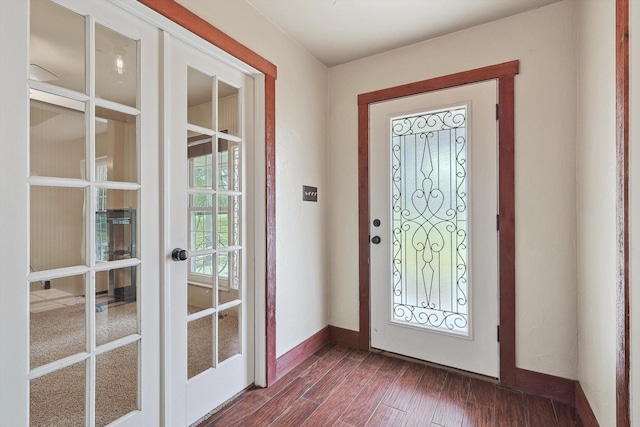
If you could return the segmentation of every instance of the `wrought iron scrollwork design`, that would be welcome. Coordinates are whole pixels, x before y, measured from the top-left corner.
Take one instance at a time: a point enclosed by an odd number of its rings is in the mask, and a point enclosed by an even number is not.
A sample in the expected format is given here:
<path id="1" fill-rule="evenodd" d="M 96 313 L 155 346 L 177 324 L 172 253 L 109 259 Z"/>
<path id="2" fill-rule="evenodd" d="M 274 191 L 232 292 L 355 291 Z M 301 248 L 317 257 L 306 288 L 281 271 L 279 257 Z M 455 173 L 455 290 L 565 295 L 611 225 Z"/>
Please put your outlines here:
<path id="1" fill-rule="evenodd" d="M 466 129 L 467 106 L 453 108 L 395 118 L 391 122 L 391 203 L 393 222 L 392 236 L 393 254 L 393 312 L 394 320 L 426 327 L 466 334 L 468 329 L 468 305 L 467 226 L 468 206 L 466 161 L 467 141 Z"/>

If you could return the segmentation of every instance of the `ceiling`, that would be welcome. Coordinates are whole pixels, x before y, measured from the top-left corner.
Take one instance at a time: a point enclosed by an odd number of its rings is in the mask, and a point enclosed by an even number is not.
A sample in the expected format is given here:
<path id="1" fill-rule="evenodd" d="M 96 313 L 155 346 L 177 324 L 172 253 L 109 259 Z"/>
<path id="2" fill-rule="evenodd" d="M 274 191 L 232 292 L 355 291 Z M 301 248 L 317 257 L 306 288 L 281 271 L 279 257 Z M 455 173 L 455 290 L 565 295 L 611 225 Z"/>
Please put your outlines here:
<path id="1" fill-rule="evenodd" d="M 555 0 L 245 0 L 261 14 L 288 34 L 325 65 L 329 67 L 422 41 L 520 13 L 559 1 Z"/>

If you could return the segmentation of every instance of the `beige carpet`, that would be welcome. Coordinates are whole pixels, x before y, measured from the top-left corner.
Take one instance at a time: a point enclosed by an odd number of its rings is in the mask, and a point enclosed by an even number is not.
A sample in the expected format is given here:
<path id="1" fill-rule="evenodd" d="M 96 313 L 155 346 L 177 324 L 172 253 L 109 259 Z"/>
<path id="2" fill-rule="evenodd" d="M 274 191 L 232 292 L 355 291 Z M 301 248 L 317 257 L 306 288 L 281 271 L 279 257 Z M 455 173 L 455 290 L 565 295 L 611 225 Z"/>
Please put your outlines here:
<path id="1" fill-rule="evenodd" d="M 33 380 L 30 385 L 31 426 L 85 426 L 85 402 L 86 364 L 82 362 Z M 96 426 L 103 426 L 138 408 L 137 399 L 137 343 L 133 343 L 96 357 Z M 31 313 L 31 367 L 37 367 L 85 350 L 84 301 L 79 300 L 77 305 Z M 135 303 L 119 303 L 103 307 L 103 312 L 96 312 L 96 340 L 100 345 L 136 332 Z M 212 317 L 207 317 L 190 323 L 188 331 L 189 346 L 188 367 L 189 378 L 212 366 Z M 238 319 L 231 310 L 219 319 L 219 357 L 221 361 L 239 353 Z"/>

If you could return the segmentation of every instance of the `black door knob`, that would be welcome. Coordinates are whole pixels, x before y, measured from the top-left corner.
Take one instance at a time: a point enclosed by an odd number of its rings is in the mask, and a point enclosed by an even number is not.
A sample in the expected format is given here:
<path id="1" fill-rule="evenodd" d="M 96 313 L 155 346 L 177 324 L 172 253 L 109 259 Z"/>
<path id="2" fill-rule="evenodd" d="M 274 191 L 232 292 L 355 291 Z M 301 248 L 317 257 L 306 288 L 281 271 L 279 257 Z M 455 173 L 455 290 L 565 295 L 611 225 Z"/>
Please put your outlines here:
<path id="1" fill-rule="evenodd" d="M 172 251 L 172 259 L 175 261 L 184 261 L 188 259 L 189 255 L 188 251 L 185 250 L 180 248 L 177 248 Z"/>
<path id="2" fill-rule="evenodd" d="M 371 238 L 371 242 L 374 244 L 379 244 L 381 242 L 381 238 L 379 236 L 375 236 Z"/>
<path id="3" fill-rule="evenodd" d="M 381 221 L 379 219 L 375 219 L 373 220 L 373 224 L 375 227 L 379 227 L 381 225 Z"/>

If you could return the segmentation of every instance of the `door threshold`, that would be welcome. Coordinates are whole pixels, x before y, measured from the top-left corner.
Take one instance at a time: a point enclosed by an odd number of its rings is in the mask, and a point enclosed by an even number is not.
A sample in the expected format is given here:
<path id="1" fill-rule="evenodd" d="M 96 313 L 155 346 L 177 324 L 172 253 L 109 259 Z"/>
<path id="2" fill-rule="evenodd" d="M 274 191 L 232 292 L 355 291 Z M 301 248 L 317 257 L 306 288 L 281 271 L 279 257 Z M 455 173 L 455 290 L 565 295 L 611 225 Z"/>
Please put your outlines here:
<path id="1" fill-rule="evenodd" d="M 500 385 L 499 378 L 487 376 L 470 371 L 463 370 L 458 368 L 451 367 L 420 359 L 415 358 L 397 353 L 395 353 L 385 350 L 369 347 L 369 353 L 378 354 L 420 364 L 466 376 L 472 378 Z"/>

